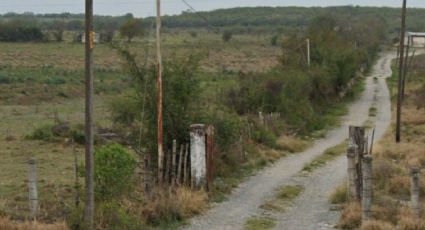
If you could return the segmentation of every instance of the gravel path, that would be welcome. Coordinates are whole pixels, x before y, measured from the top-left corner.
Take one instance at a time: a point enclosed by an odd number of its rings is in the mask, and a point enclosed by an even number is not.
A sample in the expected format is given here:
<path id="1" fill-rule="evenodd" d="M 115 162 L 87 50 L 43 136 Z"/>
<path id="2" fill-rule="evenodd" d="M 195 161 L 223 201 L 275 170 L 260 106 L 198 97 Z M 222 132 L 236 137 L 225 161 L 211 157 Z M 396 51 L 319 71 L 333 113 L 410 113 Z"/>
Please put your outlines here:
<path id="1" fill-rule="evenodd" d="M 324 139 L 317 140 L 312 147 L 301 153 L 283 158 L 241 184 L 229 197 L 227 201 L 217 204 L 205 214 L 192 219 L 186 229 L 212 230 L 243 229 L 244 224 L 248 218 L 261 214 L 260 205 L 270 198 L 274 197 L 276 189 L 283 185 L 292 184 L 301 184 L 305 186 L 305 190 L 294 202 L 293 207 L 280 216 L 277 229 L 325 229 L 332 225 L 338 219 L 338 214 L 330 212 L 327 202 L 328 194 L 344 179 L 346 172 L 345 157 L 341 157 L 322 168 L 317 170 L 311 175 L 307 177 L 297 177 L 304 165 L 323 153 L 328 148 L 340 144 L 348 137 L 348 125 L 362 125 L 368 118 L 369 109 L 374 101 L 377 101 L 378 115 L 376 119 L 377 137 L 381 137 L 389 125 L 391 118 L 391 107 L 388 89 L 384 78 L 391 75 L 390 65 L 392 56 L 384 55 L 375 66 L 372 76 L 366 79 L 366 86 L 361 98 L 351 105 L 348 115 L 342 118 L 341 126 L 330 131 Z M 379 77 L 378 82 L 374 82 L 373 76 Z"/>

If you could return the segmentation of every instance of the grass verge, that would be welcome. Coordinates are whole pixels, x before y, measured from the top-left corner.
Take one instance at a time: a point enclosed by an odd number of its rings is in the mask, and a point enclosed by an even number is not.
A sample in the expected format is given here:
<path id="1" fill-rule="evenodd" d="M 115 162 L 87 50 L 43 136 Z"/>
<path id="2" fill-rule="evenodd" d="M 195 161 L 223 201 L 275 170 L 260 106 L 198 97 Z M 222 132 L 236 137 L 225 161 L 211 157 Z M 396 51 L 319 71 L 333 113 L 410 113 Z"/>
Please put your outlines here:
<path id="1" fill-rule="evenodd" d="M 347 145 L 347 141 L 345 141 L 340 144 L 335 146 L 328 149 L 321 155 L 317 157 L 312 161 L 308 163 L 303 167 L 302 172 L 305 173 L 310 173 L 319 168 L 323 166 L 328 162 L 334 159 L 344 153 Z"/>
<path id="2" fill-rule="evenodd" d="M 274 219 L 262 217 L 253 217 L 249 219 L 248 219 L 244 227 L 245 230 L 265 230 L 274 228 L 276 225 L 276 223 Z"/>

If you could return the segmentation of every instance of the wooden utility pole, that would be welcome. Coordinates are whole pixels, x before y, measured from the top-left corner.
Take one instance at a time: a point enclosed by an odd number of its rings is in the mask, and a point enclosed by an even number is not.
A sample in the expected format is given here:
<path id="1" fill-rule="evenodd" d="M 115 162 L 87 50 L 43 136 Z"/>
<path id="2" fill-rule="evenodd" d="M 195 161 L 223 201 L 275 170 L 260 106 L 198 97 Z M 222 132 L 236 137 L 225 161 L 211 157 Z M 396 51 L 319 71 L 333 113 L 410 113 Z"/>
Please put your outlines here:
<path id="1" fill-rule="evenodd" d="M 158 183 L 161 184 L 163 183 L 163 160 L 164 156 L 163 145 L 163 109 L 162 76 L 162 67 L 161 44 L 161 5 L 160 0 L 157 0 L 157 7 L 156 28 L 157 50 L 157 134 L 158 156 Z"/>
<path id="2" fill-rule="evenodd" d="M 86 11 L 85 15 L 86 19 L 85 26 L 85 93 L 85 186 L 86 196 L 85 201 L 84 220 L 89 229 L 93 229 L 94 223 L 94 190 L 93 171 L 94 167 L 93 150 L 93 86 L 93 54 L 94 42 L 93 19 L 93 0 L 86 0 Z"/>
<path id="3" fill-rule="evenodd" d="M 403 71 L 402 86 L 402 92 L 401 90 L 402 98 L 402 102 L 404 101 L 405 91 L 405 86 L 407 75 L 408 69 L 409 55 L 411 43 L 411 39 L 413 39 L 409 36 L 408 35 L 408 40 L 407 45 L 405 58 Z"/>
<path id="4" fill-rule="evenodd" d="M 396 131 L 396 141 L 398 144 L 401 140 L 401 121 L 402 99 L 402 80 L 403 76 L 404 56 L 405 31 L 406 21 L 406 10 L 407 0 L 403 0 L 402 15 L 401 25 L 400 40 L 400 51 L 399 68 L 398 91 L 397 110 Z"/>

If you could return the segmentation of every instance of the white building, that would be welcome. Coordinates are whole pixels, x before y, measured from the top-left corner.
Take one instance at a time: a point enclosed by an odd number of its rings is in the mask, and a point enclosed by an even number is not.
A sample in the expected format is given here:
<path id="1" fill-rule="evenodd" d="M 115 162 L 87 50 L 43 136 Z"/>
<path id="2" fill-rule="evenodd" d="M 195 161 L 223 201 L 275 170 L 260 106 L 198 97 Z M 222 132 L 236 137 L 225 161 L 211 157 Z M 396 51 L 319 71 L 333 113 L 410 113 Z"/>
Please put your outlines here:
<path id="1" fill-rule="evenodd" d="M 425 47 L 425 32 L 407 32 L 406 35 L 405 41 L 405 45 L 411 44 L 414 47 Z"/>

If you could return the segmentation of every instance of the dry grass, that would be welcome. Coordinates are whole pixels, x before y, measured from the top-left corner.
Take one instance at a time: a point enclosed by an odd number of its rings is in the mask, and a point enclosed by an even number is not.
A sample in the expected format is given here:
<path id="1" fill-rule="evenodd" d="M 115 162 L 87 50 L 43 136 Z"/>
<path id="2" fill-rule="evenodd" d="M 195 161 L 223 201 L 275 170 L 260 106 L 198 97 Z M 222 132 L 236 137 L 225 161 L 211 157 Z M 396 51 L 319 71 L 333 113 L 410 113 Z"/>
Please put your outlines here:
<path id="1" fill-rule="evenodd" d="M 30 223 L 31 222 L 17 223 L 13 222 L 8 219 L 4 218 L 0 218 L 0 230 L 70 230 L 64 222 L 60 222 L 53 224 L 44 224 L 36 222 Z"/>
<path id="2" fill-rule="evenodd" d="M 347 190 L 347 185 L 344 183 L 337 187 L 336 190 L 333 191 L 329 198 L 329 203 L 334 204 L 342 204 L 346 202 L 347 202 L 348 195 Z"/>
<path id="3" fill-rule="evenodd" d="M 291 153 L 295 153 L 304 151 L 305 149 L 309 147 L 311 143 L 308 141 L 297 138 L 293 136 L 281 136 L 277 141 L 277 145 L 283 150 L 288 151 Z"/>
<path id="4" fill-rule="evenodd" d="M 370 221 L 368 221 L 362 224 L 361 228 L 359 229 L 364 230 L 395 230 L 396 228 L 392 225 L 386 222 L 374 220 Z"/>
<path id="5" fill-rule="evenodd" d="M 362 215 L 362 211 L 361 207 L 359 203 L 348 203 L 345 207 L 342 213 L 340 221 L 338 225 L 339 228 L 346 229 L 356 229 L 361 226 Z"/>
<path id="6" fill-rule="evenodd" d="M 175 192 L 165 191 L 157 191 L 154 196 L 152 200 L 148 200 L 144 207 L 141 207 L 142 217 L 146 219 L 146 222 L 151 223 L 157 224 L 166 221 L 171 221 L 182 220 L 193 216 L 199 214 L 205 210 L 208 206 L 208 197 L 206 191 L 193 191 L 187 187 L 176 188 Z M 136 209 L 140 207 L 135 207 Z M 138 211 L 133 211 L 136 213 Z"/>

